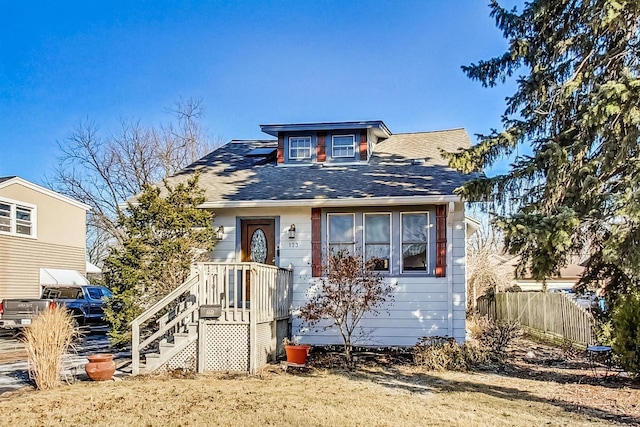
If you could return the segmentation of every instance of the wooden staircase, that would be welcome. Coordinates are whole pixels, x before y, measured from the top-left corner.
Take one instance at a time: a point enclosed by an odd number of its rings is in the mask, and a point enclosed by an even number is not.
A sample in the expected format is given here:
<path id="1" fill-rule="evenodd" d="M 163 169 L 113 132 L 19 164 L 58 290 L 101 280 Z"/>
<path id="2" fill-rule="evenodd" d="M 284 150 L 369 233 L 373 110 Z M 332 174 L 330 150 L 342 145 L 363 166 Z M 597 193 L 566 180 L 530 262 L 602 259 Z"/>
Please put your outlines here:
<path id="1" fill-rule="evenodd" d="M 145 363 L 140 365 L 140 374 L 150 373 L 162 368 L 164 364 L 169 362 L 176 356 L 186 349 L 191 344 L 197 342 L 198 336 L 198 323 L 193 323 L 188 325 L 187 332 L 178 332 L 167 338 L 163 338 L 159 343 L 158 348 L 158 352 L 145 354 Z M 194 363 L 192 367 L 186 367 L 194 370 L 198 367 Z"/>
<path id="2" fill-rule="evenodd" d="M 264 352 L 264 340 L 257 342 L 259 331 L 272 330 L 263 326 L 269 322 L 286 321 L 290 317 L 292 294 L 292 271 L 267 265 L 250 262 L 246 263 L 199 263 L 191 267 L 191 273 L 185 282 L 151 307 L 132 322 L 131 373 L 135 375 L 152 372 L 163 369 L 191 369 L 201 371 L 206 369 L 204 361 L 197 360 L 200 354 L 207 354 L 205 350 L 219 344 L 209 333 L 209 343 L 203 343 L 199 338 L 200 331 L 210 330 L 213 324 L 222 326 L 245 325 L 250 340 L 248 372 L 255 372 L 260 363 L 257 352 Z M 221 317 L 201 319 L 199 309 L 204 305 L 217 307 Z M 246 342 L 225 342 L 226 347 L 242 347 Z"/>

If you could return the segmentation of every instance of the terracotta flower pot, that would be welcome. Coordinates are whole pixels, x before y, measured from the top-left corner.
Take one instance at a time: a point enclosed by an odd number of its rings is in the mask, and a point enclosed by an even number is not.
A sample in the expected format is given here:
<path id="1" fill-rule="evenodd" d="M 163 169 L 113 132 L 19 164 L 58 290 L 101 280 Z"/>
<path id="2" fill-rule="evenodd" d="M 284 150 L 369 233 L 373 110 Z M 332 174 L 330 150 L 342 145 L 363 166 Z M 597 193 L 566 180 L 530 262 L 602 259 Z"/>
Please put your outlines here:
<path id="1" fill-rule="evenodd" d="M 113 361 L 114 355 L 112 354 L 98 354 L 94 355 L 86 356 L 89 361 L 85 366 L 85 370 L 89 378 L 94 381 L 103 381 L 111 379 L 115 371 L 115 362 Z"/>
<path id="2" fill-rule="evenodd" d="M 288 363 L 298 365 L 305 365 L 306 363 L 307 356 L 310 350 L 311 346 L 307 345 L 286 345 L 285 348 Z"/>

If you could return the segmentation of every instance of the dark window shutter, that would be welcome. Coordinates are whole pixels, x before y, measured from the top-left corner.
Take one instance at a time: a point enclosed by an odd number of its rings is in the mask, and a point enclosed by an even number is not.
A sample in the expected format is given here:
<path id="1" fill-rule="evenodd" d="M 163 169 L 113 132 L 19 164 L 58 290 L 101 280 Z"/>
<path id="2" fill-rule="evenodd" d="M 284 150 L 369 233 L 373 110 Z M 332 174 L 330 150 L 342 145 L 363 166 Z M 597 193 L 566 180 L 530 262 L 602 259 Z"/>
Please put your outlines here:
<path id="1" fill-rule="evenodd" d="M 277 163 L 284 163 L 284 137 L 282 133 L 279 133 L 278 136 L 277 158 Z"/>
<path id="2" fill-rule="evenodd" d="M 436 208 L 436 256 L 435 277 L 446 277 L 446 248 L 447 244 L 446 239 L 446 205 L 438 205 Z"/>
<path id="3" fill-rule="evenodd" d="M 311 232 L 312 246 L 312 277 L 318 277 L 322 276 L 322 262 L 321 239 L 321 208 L 312 208 L 311 217 L 311 222 L 312 228 Z"/>
<path id="4" fill-rule="evenodd" d="M 365 130 L 361 130 L 360 133 L 360 141 L 359 146 L 360 156 L 360 160 L 367 160 L 368 149 L 367 136 L 367 131 Z"/>
<path id="5" fill-rule="evenodd" d="M 326 133 L 322 132 L 318 132 L 317 137 L 317 162 L 325 162 L 326 160 Z"/>

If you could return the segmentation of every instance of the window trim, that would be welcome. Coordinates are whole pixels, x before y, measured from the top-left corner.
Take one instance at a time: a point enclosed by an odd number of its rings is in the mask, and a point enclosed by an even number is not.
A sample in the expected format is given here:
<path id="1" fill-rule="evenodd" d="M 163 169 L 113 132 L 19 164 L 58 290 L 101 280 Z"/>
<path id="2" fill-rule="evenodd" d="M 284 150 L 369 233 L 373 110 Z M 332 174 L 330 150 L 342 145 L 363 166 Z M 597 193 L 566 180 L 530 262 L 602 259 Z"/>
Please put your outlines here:
<path id="1" fill-rule="evenodd" d="M 302 160 L 311 159 L 313 154 L 313 142 L 311 136 L 288 136 L 288 158 L 291 160 Z M 292 148 L 291 143 L 292 139 L 297 140 L 309 140 L 309 156 L 292 156 Z M 296 147 L 296 150 L 300 150 L 300 147 Z M 305 149 L 307 148 L 302 148 Z"/>
<path id="2" fill-rule="evenodd" d="M 393 256 L 393 216 L 391 212 L 362 212 L 363 242 L 363 259 L 365 263 L 367 262 L 366 255 L 366 251 L 368 243 L 366 239 L 366 223 L 367 225 L 366 217 L 369 215 L 386 215 L 389 220 L 389 239 L 387 243 L 389 248 L 388 257 L 388 265 L 386 270 L 374 270 L 386 273 L 390 273 Z M 375 242 L 371 245 L 379 244 L 380 245 L 386 243 L 379 242 Z"/>
<path id="3" fill-rule="evenodd" d="M 329 255 L 331 252 L 331 248 L 332 244 L 341 245 L 352 245 L 353 250 L 351 254 L 355 256 L 356 248 L 356 212 L 333 212 L 331 213 L 327 213 L 326 216 L 327 225 L 326 230 L 327 254 Z M 330 216 L 352 216 L 352 241 L 349 242 L 345 241 L 333 242 L 330 238 Z"/>
<path id="4" fill-rule="evenodd" d="M 431 240 L 429 234 L 431 226 L 432 228 L 430 217 L 430 211 L 400 211 L 400 225 L 399 232 L 400 244 L 399 246 L 400 274 L 423 274 L 425 273 L 430 274 L 431 268 L 431 261 L 430 257 L 431 245 Z M 405 270 L 404 265 L 404 252 L 403 248 L 405 243 L 403 229 L 405 215 L 414 215 L 416 214 L 422 214 L 426 216 L 427 221 L 426 228 L 427 226 L 426 241 L 426 255 L 425 270 Z"/>
<path id="5" fill-rule="evenodd" d="M 332 135 L 331 147 L 332 153 L 332 158 L 351 158 L 356 159 L 356 141 L 355 134 L 345 134 L 343 135 Z M 353 151 L 353 155 L 336 155 L 335 152 L 336 147 L 335 144 L 335 138 L 343 138 L 345 137 L 351 137 L 352 141 L 351 147 Z M 345 145 L 346 146 L 340 146 L 340 148 L 349 147 Z"/>
<path id="6" fill-rule="evenodd" d="M 0 235 L 8 235 L 18 237 L 35 239 L 37 236 L 37 206 L 32 204 L 4 197 L 0 197 L 0 203 L 8 204 L 10 208 L 10 214 L 9 218 L 10 222 L 10 231 L 6 231 L 0 230 Z M 31 234 L 18 233 L 17 229 L 18 223 L 17 212 L 17 208 L 21 208 L 30 211 L 30 217 Z"/>

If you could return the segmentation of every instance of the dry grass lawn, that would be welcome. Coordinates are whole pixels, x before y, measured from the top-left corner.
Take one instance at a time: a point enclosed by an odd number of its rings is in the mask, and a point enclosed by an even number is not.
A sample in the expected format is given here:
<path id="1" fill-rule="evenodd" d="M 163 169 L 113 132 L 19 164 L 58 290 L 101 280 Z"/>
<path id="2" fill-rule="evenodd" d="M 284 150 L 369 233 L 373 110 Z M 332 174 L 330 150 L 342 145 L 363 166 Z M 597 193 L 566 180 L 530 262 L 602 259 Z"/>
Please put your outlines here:
<path id="1" fill-rule="evenodd" d="M 0 404 L 3 425 L 22 426 L 57 425 L 128 426 L 293 425 L 316 426 L 425 426 L 436 425 L 459 426 L 562 426 L 640 424 L 640 415 L 635 404 L 640 396 L 637 388 L 621 387 L 610 389 L 605 386 L 554 382 L 546 380 L 511 377 L 492 373 L 436 373 L 409 366 L 365 367 L 354 374 L 338 370 L 313 369 L 282 372 L 278 367 L 271 367 L 257 376 L 200 375 L 189 378 L 176 378 L 169 375 L 138 378 L 100 383 L 82 382 L 47 391 L 26 390 L 3 395 Z M 597 407 L 582 405 L 579 395 L 607 392 L 615 402 L 605 402 Z"/>

